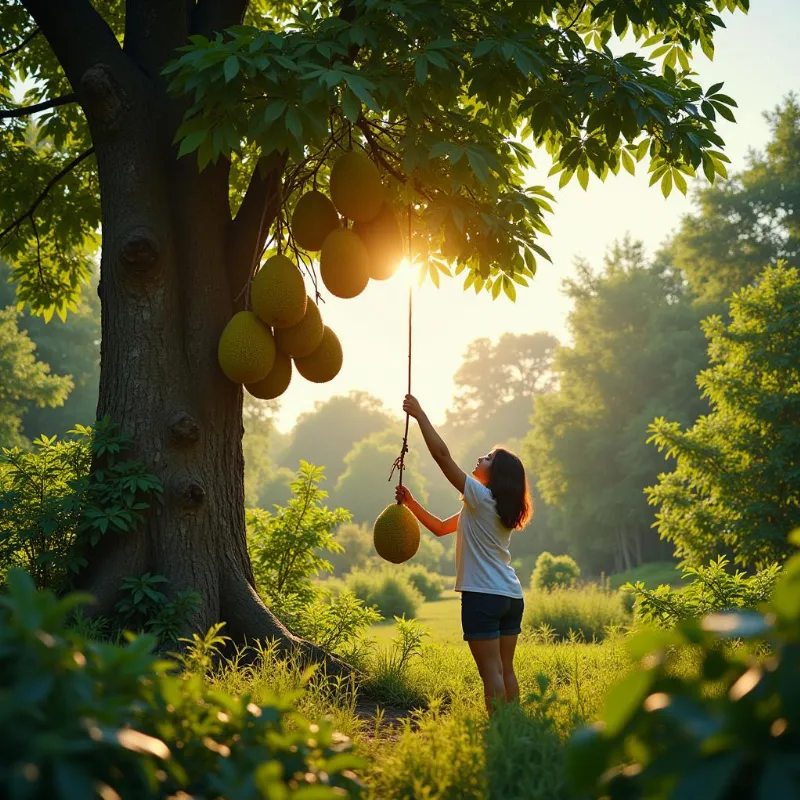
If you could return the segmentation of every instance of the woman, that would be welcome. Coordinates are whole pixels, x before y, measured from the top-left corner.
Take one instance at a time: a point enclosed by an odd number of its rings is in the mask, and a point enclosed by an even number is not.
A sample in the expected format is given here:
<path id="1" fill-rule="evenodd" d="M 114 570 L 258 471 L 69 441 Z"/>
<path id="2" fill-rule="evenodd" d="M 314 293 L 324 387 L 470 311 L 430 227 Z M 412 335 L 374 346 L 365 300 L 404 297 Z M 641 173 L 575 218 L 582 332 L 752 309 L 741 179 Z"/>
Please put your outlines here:
<path id="1" fill-rule="evenodd" d="M 471 476 L 466 475 L 453 460 L 445 443 L 435 430 L 415 397 L 406 394 L 402 409 L 417 420 L 430 453 L 450 483 L 462 494 L 461 512 L 442 521 L 418 504 L 405 486 L 397 486 L 396 496 L 424 526 L 438 537 L 457 532 L 456 549 L 456 591 L 461 592 L 461 615 L 464 638 L 468 643 L 483 683 L 487 710 L 491 715 L 496 700 L 512 701 L 518 699 L 519 689 L 513 666 L 513 661 L 524 608 L 522 587 L 510 562 L 509 544 L 512 531 L 523 527 L 531 517 L 532 507 L 523 465 L 518 457 L 505 449 L 497 448 L 478 460 Z"/>

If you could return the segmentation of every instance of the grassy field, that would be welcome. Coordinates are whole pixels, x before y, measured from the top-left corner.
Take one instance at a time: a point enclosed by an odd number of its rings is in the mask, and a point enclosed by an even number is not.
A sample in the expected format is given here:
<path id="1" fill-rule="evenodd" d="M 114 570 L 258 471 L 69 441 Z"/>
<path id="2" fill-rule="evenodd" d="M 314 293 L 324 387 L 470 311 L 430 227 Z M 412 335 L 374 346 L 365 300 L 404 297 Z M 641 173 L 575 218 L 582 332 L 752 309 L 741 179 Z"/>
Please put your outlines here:
<path id="1" fill-rule="evenodd" d="M 333 687 L 304 682 L 300 670 L 279 659 L 267 659 L 256 667 L 226 671 L 216 676 L 217 686 L 235 693 L 249 692 L 257 703 L 274 693 L 281 694 L 301 690 L 297 709 L 310 716 L 327 715 L 337 730 L 350 737 L 365 763 L 361 774 L 369 797 L 378 800 L 425 798 L 432 800 L 489 800 L 570 800 L 563 781 L 563 743 L 575 726 L 596 717 L 609 686 L 628 670 L 629 662 L 624 638 L 611 638 L 600 644 L 537 644 L 526 640 L 519 645 L 517 663 L 522 707 L 511 706 L 487 721 L 479 676 L 465 644 L 430 642 L 399 670 L 385 656 L 393 651 L 387 642 L 396 631 L 385 630 L 384 646 L 374 649 L 363 669 L 361 684 L 343 683 Z M 426 604 L 425 613 L 437 636 L 452 636 L 457 623 L 458 598 L 449 593 L 443 600 Z M 542 675 L 547 679 L 546 699 L 541 696 Z"/>
<path id="2" fill-rule="evenodd" d="M 462 635 L 460 617 L 460 595 L 449 588 L 442 593 L 441 599 L 423 603 L 416 617 L 417 622 L 429 632 L 429 641 L 441 644 L 454 644 L 462 642 Z M 380 643 L 389 643 L 396 634 L 394 620 L 390 619 L 372 626 L 369 634 Z"/>

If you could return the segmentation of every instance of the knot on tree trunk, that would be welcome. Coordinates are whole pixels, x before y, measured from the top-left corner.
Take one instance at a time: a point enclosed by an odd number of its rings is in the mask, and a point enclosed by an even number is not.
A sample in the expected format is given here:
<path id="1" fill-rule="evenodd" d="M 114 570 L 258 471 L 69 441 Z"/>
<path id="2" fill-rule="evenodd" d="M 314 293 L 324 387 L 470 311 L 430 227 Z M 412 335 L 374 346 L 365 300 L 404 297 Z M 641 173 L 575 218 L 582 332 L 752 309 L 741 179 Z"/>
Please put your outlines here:
<path id="1" fill-rule="evenodd" d="M 172 441 L 177 444 L 191 444 L 195 443 L 199 440 L 200 432 L 200 427 L 195 418 L 185 411 L 177 411 L 171 418 L 168 425 Z"/>
<path id="2" fill-rule="evenodd" d="M 173 485 L 174 494 L 184 507 L 189 508 L 197 508 L 203 504 L 206 496 L 206 491 L 200 482 L 196 479 L 190 476 L 183 476 L 176 479 Z"/>
<path id="3" fill-rule="evenodd" d="M 137 228 L 130 231 L 123 239 L 121 244 L 120 253 L 123 263 L 132 271 L 139 274 L 147 271 L 153 267 L 158 260 L 160 248 L 158 240 L 152 232 L 144 228 Z"/>
<path id="4" fill-rule="evenodd" d="M 119 127 L 125 105 L 124 100 L 124 93 L 118 83 L 113 79 L 110 67 L 103 63 L 98 63 L 87 69 L 81 78 L 81 86 L 87 112 L 105 127 L 111 129 Z"/>

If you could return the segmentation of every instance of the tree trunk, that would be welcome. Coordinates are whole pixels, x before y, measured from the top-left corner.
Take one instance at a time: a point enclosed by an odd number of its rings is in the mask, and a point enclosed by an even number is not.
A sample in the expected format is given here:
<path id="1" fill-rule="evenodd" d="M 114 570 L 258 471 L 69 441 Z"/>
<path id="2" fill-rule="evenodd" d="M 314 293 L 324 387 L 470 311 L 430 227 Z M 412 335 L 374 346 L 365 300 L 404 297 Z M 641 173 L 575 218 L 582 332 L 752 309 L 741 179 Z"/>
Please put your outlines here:
<path id="1" fill-rule="evenodd" d="M 347 672 L 347 666 L 291 634 L 261 602 L 255 590 L 245 539 L 242 437 L 242 389 L 224 378 L 216 357 L 218 337 L 234 311 L 234 300 L 242 287 L 231 285 L 230 253 L 231 219 L 228 197 L 229 165 L 222 163 L 199 173 L 194 155 L 177 161 L 172 139 L 183 110 L 145 71 L 119 70 L 100 61 L 82 72 L 77 90 L 90 124 L 100 177 L 103 239 L 99 292 L 102 312 L 101 372 L 98 417 L 108 416 L 133 438 L 135 456 L 163 481 L 163 503 L 153 503 L 142 529 L 125 535 L 107 535 L 87 553 L 89 565 L 79 577 L 79 585 L 97 598 L 92 612 L 112 616 L 121 579 L 149 571 L 167 577 L 169 595 L 193 588 L 203 597 L 191 627 L 201 632 L 220 619 L 234 640 L 277 639 L 281 651 L 325 662 L 328 671 Z"/>

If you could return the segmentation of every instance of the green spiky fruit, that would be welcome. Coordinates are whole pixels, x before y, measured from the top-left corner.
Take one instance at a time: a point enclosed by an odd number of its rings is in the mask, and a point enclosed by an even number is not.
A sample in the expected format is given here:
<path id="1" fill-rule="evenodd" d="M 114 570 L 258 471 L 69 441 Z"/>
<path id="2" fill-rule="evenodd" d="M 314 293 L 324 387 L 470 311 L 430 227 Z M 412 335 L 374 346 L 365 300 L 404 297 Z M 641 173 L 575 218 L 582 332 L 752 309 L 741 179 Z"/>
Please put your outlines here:
<path id="1" fill-rule="evenodd" d="M 341 228 L 330 233 L 323 244 L 320 256 L 320 275 L 326 288 L 335 296 L 346 299 L 355 297 L 363 291 L 369 281 L 369 256 L 361 239 L 351 230 Z"/>
<path id="2" fill-rule="evenodd" d="M 249 383 L 245 385 L 246 390 L 256 398 L 267 400 L 277 398 L 285 392 L 290 384 L 292 375 L 292 360 L 278 350 L 275 355 L 275 360 L 272 368 L 265 378 L 255 383 Z"/>
<path id="3" fill-rule="evenodd" d="M 271 332 L 252 311 L 241 311 L 234 315 L 223 330 L 218 343 L 218 361 L 223 372 L 233 382 L 246 384 L 259 381 L 266 377 L 272 368 L 276 358 L 276 348 Z"/>
<path id="4" fill-rule="evenodd" d="M 292 357 L 304 357 L 310 355 L 322 341 L 324 326 L 318 307 L 309 296 L 307 300 L 306 312 L 302 320 L 294 326 L 276 329 L 274 333 L 275 343 L 281 353 Z"/>
<path id="5" fill-rule="evenodd" d="M 307 296 L 302 274 L 291 260 L 280 254 L 269 258 L 255 276 L 251 285 L 251 301 L 253 310 L 266 325 L 277 328 L 289 327 L 298 323 L 305 315 Z"/>
<path id="6" fill-rule="evenodd" d="M 367 222 L 376 217 L 384 200 L 384 190 L 378 169 L 366 155 L 357 151 L 350 151 L 339 157 L 331 169 L 330 184 L 331 198 L 336 208 L 343 216 L 358 222 Z"/>
<path id="7" fill-rule="evenodd" d="M 384 280 L 390 278 L 396 271 L 399 266 L 404 254 L 404 243 L 399 221 L 392 206 L 389 202 L 384 202 L 377 216 L 368 223 L 357 223 L 353 226 L 353 230 L 361 239 L 365 246 L 369 257 L 369 277 L 376 280 Z"/>
<path id="8" fill-rule="evenodd" d="M 294 363 L 297 370 L 306 380 L 316 383 L 325 383 L 334 379 L 341 369 L 343 361 L 343 352 L 338 338 L 330 328 L 325 325 L 321 342 L 309 356 L 294 359 Z"/>
<path id="9" fill-rule="evenodd" d="M 340 222 L 336 209 L 330 199 L 321 192 L 313 189 L 301 196 L 296 205 L 292 215 L 291 224 L 292 233 L 297 244 L 305 250 L 316 251 L 320 249 L 325 239 L 330 232 L 339 227 Z"/>
<path id="10" fill-rule="evenodd" d="M 376 551 L 384 560 L 397 564 L 407 561 L 415 555 L 419 547 L 420 537 L 420 531 L 419 524 L 411 511 L 403 505 L 395 503 L 386 507 L 377 518 L 373 527 L 373 540 Z"/>

